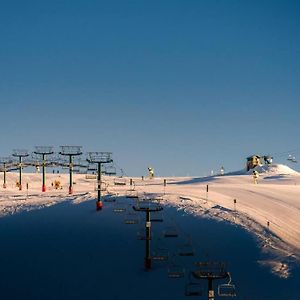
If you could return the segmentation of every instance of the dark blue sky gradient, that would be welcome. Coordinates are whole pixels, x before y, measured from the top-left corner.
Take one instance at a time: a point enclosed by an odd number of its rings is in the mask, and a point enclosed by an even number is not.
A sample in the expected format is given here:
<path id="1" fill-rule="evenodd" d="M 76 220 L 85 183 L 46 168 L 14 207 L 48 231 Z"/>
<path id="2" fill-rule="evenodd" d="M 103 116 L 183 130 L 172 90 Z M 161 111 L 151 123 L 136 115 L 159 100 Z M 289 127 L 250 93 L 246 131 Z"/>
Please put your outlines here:
<path id="1" fill-rule="evenodd" d="M 244 158 L 251 153 L 270 154 L 300 148 L 299 132 L 300 92 L 300 1 L 294 1 L 187 0 L 177 1 L 124 1 L 20 1 L 0 1 L 0 51 L 1 155 L 8 155 L 13 148 L 25 148 L 32 149 L 34 145 L 48 145 L 81 144 L 86 151 L 100 150 L 113 152 L 118 163 L 131 175 L 142 175 L 151 164 L 160 175 L 202 175 L 223 165 L 226 170 L 241 169 L 244 164 Z"/>

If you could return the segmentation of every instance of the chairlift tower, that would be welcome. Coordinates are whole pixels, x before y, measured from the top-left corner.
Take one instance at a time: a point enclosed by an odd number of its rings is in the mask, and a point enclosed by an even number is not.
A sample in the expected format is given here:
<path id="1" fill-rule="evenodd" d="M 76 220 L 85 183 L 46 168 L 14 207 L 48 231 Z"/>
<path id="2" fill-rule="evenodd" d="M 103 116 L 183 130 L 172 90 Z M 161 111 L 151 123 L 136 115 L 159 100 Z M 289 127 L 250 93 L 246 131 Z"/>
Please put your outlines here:
<path id="1" fill-rule="evenodd" d="M 41 156 L 42 160 L 42 192 L 45 192 L 46 190 L 45 176 L 46 160 L 46 156 L 54 153 L 53 151 L 53 147 L 49 146 L 36 146 L 35 149 L 34 154 L 39 155 Z"/>
<path id="2" fill-rule="evenodd" d="M 82 154 L 82 146 L 60 146 L 61 150 L 59 153 L 60 155 L 64 156 L 69 157 L 69 177 L 70 175 L 69 184 L 69 194 L 72 194 L 73 192 L 73 157 L 78 156 Z"/>
<path id="3" fill-rule="evenodd" d="M 101 210 L 103 206 L 103 204 L 101 200 L 101 170 L 102 164 L 112 163 L 113 162 L 112 157 L 111 159 L 112 153 L 110 152 L 89 152 L 88 155 L 87 162 L 91 164 L 97 164 L 97 195 L 96 208 L 97 210 Z"/>
<path id="4" fill-rule="evenodd" d="M 17 157 L 18 157 L 19 161 L 19 189 L 21 192 L 22 188 L 22 176 L 23 162 L 23 158 L 28 157 L 29 155 L 28 151 L 23 149 L 14 149 L 13 152 L 12 156 Z"/>
<path id="5" fill-rule="evenodd" d="M 163 207 L 160 205 L 153 205 L 155 204 L 149 205 L 143 205 L 138 204 L 133 206 L 133 210 L 140 212 L 144 212 L 146 214 L 145 233 L 145 238 L 144 238 L 146 242 L 145 249 L 144 266 L 146 271 L 150 270 L 152 262 L 151 257 L 151 251 L 150 247 L 151 247 L 150 243 L 151 237 L 151 212 L 158 212 L 163 210 Z"/>
<path id="6" fill-rule="evenodd" d="M 197 279 L 203 279 L 208 281 L 208 300 L 214 300 L 215 298 L 213 286 L 213 281 L 215 280 L 219 280 L 229 278 L 230 274 L 226 271 L 225 267 L 225 263 L 219 262 L 213 262 L 210 261 L 206 262 L 196 262 L 195 265 L 200 268 L 192 272 L 192 275 Z"/>
<path id="7" fill-rule="evenodd" d="M 2 157 L 4 158 L 0 158 L 0 163 L 2 164 L 3 168 L 3 188 L 5 189 L 7 187 L 6 180 L 7 169 L 9 165 L 10 166 L 13 162 L 13 159 L 9 157 Z"/>

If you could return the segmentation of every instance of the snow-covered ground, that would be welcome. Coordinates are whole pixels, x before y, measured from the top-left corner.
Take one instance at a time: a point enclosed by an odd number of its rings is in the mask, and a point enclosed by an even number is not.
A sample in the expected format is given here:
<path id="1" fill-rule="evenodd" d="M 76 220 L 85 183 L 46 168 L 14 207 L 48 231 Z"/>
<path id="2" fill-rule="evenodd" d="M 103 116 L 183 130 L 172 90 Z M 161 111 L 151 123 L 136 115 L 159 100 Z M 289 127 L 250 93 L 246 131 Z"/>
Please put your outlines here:
<path id="1" fill-rule="evenodd" d="M 284 277 L 289 277 L 289 266 L 292 261 L 300 261 L 300 174 L 283 165 L 273 165 L 256 168 L 261 173 L 257 185 L 253 183 L 251 172 L 242 171 L 226 175 L 201 178 L 181 177 L 147 179 L 133 178 L 135 189 L 140 197 L 157 196 L 162 196 L 162 202 L 184 210 L 190 213 L 232 222 L 243 227 L 257 236 L 262 249 L 271 253 L 271 258 L 267 261 L 260 262 L 264 265 L 269 265 L 273 271 Z M 7 189 L 0 188 L 0 213 L 3 215 L 25 210 L 47 206 L 67 200 L 71 200 L 76 203 L 90 199 L 95 197 L 95 180 L 87 179 L 85 175 L 74 175 L 74 195 L 68 196 L 68 174 L 47 174 L 47 189 L 46 193 L 41 193 L 41 174 L 23 174 L 23 191 L 19 191 L 15 184 L 18 178 L 18 173 L 9 173 L 7 177 Z M 127 194 L 129 189 L 129 177 L 126 186 L 114 186 L 114 177 L 104 177 L 109 192 L 117 193 L 121 196 Z M 61 190 L 55 190 L 51 184 L 55 180 L 59 180 L 62 186 Z M 165 178 L 167 182 L 167 186 L 162 185 Z M 3 174 L 0 175 L 0 182 L 3 182 Z M 28 182 L 28 192 L 25 186 Z M 208 193 L 205 191 L 208 184 Z"/>

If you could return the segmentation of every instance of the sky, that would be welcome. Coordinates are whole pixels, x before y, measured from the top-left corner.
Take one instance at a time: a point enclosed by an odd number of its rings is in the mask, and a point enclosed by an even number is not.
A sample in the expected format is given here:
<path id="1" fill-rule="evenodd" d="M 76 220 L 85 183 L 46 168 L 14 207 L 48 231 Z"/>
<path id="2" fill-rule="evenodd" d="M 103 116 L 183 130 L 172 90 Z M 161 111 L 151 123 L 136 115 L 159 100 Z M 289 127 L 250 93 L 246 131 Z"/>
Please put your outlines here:
<path id="1" fill-rule="evenodd" d="M 163 176 L 204 176 L 214 169 L 217 173 L 222 165 L 228 171 L 244 168 L 246 156 L 253 154 L 278 154 L 274 161 L 286 163 L 287 154 L 280 154 L 296 148 L 300 157 L 299 120 L 300 104 L 300 1 L 184 0 L 135 0 L 88 1 L 84 0 L 0 1 L 0 103 L 1 107 L 0 146 L 0 156 L 10 155 L 12 149 L 23 148 L 32 151 L 36 145 L 51 145 L 57 147 L 63 145 L 82 145 L 84 151 L 111 151 L 117 164 L 123 168 L 128 175 L 137 176 L 144 175 L 148 166 L 152 166 L 157 174 Z M 299 163 L 293 166 L 299 170 Z"/>

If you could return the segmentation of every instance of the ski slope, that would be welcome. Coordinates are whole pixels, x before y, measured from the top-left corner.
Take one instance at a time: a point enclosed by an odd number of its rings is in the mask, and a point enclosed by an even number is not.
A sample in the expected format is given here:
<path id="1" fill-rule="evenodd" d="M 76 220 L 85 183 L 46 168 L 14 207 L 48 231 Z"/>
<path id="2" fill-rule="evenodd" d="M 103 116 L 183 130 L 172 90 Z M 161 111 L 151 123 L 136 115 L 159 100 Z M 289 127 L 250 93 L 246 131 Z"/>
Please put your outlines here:
<path id="1" fill-rule="evenodd" d="M 162 203 L 171 205 L 195 215 L 210 217 L 221 220 L 225 220 L 243 227 L 257 236 L 262 249 L 273 253 L 273 260 L 261 263 L 270 265 L 274 271 L 279 270 L 282 276 L 288 276 L 287 264 L 292 261 L 300 259 L 300 174 L 284 165 L 273 165 L 256 168 L 260 173 L 258 184 L 254 184 L 251 172 L 242 171 L 222 176 L 216 176 L 200 178 L 184 177 L 157 178 L 149 179 L 133 178 L 135 191 L 140 195 L 138 197 L 161 196 Z M 86 179 L 85 175 L 74 174 L 74 195 L 68 195 L 68 174 L 47 174 L 47 193 L 41 193 L 41 174 L 23 174 L 23 191 L 19 191 L 14 184 L 18 178 L 18 173 L 8 173 L 8 185 L 6 189 L 0 188 L 0 213 L 3 215 L 25 210 L 51 205 L 68 200 L 76 202 L 84 201 L 95 198 L 96 180 Z M 126 186 L 114 186 L 114 177 L 104 177 L 108 192 L 117 194 L 124 197 L 130 188 L 128 177 Z M 55 180 L 59 180 L 62 186 L 61 190 L 55 190 L 50 184 Z M 167 186 L 162 185 L 165 178 L 167 182 Z M 28 182 L 28 191 L 25 189 Z M 0 181 L 4 179 L 1 174 Z"/>

